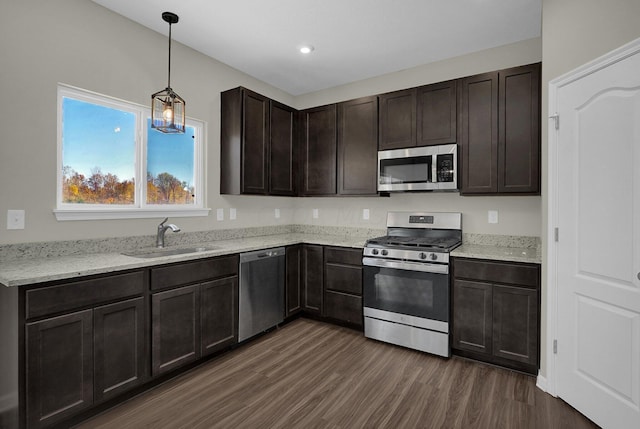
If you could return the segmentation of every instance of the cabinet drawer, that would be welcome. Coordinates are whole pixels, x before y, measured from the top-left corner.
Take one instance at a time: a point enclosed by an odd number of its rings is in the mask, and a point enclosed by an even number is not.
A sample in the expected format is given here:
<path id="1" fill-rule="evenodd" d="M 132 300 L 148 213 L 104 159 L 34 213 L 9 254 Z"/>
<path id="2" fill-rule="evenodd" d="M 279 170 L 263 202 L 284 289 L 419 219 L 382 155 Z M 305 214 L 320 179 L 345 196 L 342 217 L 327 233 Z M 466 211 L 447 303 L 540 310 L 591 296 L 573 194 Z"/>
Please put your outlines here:
<path id="1" fill-rule="evenodd" d="M 362 268 L 338 264 L 327 263 L 325 266 L 325 289 L 357 295 L 362 295 Z"/>
<path id="2" fill-rule="evenodd" d="M 486 281 L 490 282 L 516 285 L 537 288 L 540 283 L 540 267 L 536 264 L 520 264 L 480 260 L 462 259 L 456 258 L 454 261 L 454 277 Z"/>
<path id="3" fill-rule="evenodd" d="M 28 290 L 26 294 L 26 315 L 27 319 L 89 306 L 118 299 L 142 294 L 145 286 L 144 272 L 140 271 L 80 281 L 36 289 Z"/>
<path id="4" fill-rule="evenodd" d="M 350 265 L 355 265 L 360 267 L 362 264 L 362 249 L 339 248 L 335 247 L 325 247 L 324 253 L 325 257 L 325 263 L 336 263 Z"/>
<path id="5" fill-rule="evenodd" d="M 362 326 L 362 298 L 358 296 L 337 292 L 329 291 L 325 291 L 324 298 L 325 298 L 324 302 L 325 316 L 334 319 Z"/>
<path id="6" fill-rule="evenodd" d="M 217 278 L 233 276 L 238 274 L 238 255 L 230 256 L 185 263 L 175 265 L 158 267 L 151 269 L 151 289 L 156 290 L 171 287 L 191 284 Z"/>

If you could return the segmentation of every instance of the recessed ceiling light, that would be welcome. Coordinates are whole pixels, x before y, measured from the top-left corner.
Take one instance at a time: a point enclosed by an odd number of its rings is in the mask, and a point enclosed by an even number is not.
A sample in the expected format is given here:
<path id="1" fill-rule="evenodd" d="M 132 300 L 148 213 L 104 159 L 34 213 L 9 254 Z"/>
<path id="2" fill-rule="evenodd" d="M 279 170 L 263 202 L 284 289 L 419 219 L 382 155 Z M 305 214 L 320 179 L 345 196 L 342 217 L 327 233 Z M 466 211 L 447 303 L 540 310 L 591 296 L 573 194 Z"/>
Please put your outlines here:
<path id="1" fill-rule="evenodd" d="M 314 49 L 314 47 L 309 45 L 307 46 L 303 46 L 299 48 L 300 52 L 304 54 L 308 54 L 312 52 Z"/>

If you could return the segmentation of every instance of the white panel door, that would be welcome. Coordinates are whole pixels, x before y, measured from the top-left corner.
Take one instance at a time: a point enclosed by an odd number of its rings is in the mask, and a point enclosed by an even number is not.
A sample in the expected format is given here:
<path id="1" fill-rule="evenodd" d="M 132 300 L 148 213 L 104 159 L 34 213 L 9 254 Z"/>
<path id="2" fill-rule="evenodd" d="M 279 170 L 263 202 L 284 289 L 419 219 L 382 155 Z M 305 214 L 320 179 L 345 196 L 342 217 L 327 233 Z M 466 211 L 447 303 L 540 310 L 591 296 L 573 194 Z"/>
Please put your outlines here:
<path id="1" fill-rule="evenodd" d="M 557 224 L 559 231 L 557 250 L 557 320 L 558 348 L 556 362 L 558 395 L 595 422 L 605 428 L 640 428 L 640 53 L 630 56 L 584 76 L 558 89 L 557 104 L 560 123 L 557 138 L 557 184 L 551 183 L 557 193 Z"/>

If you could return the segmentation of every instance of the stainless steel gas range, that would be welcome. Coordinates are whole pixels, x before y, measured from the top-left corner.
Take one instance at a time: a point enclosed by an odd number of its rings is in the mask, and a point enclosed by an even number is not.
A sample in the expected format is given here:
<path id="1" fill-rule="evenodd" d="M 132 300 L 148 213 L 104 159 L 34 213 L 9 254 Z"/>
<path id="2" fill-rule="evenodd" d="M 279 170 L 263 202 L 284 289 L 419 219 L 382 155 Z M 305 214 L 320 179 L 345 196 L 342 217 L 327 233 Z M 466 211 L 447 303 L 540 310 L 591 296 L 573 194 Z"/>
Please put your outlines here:
<path id="1" fill-rule="evenodd" d="M 368 240 L 363 253 L 364 276 L 363 287 L 365 336 L 374 339 L 447 357 L 450 356 L 449 335 L 450 306 L 449 301 L 449 252 L 461 244 L 461 213 L 389 212 L 387 216 L 387 235 Z"/>

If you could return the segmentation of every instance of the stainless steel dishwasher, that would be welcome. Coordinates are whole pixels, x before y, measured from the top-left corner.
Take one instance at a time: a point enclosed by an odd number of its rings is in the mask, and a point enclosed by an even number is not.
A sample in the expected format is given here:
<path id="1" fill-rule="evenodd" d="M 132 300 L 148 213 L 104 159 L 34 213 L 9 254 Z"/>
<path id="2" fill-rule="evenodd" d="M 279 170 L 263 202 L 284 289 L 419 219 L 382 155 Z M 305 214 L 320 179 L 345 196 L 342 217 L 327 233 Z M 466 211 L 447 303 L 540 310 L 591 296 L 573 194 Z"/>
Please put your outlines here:
<path id="1" fill-rule="evenodd" d="M 240 254 L 239 318 L 239 341 L 243 341 L 280 323 L 284 320 L 284 295 L 285 273 L 285 247 L 270 249 Z"/>

